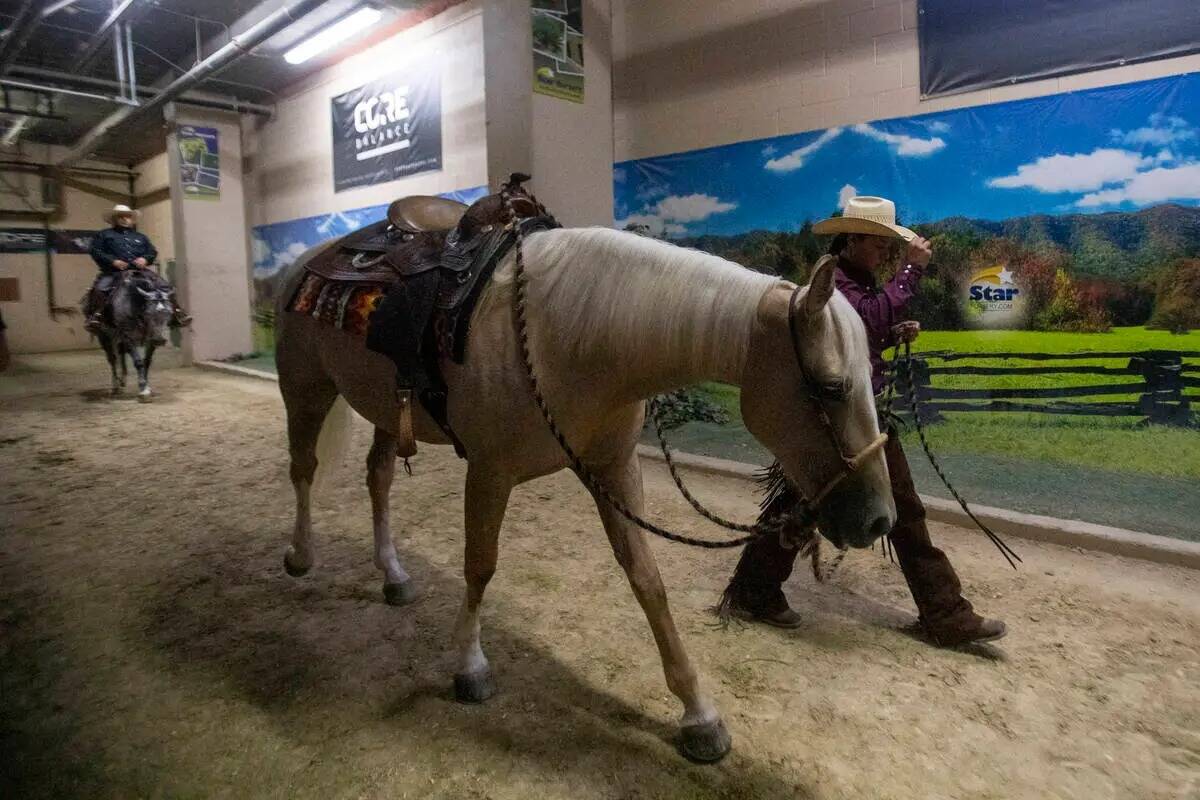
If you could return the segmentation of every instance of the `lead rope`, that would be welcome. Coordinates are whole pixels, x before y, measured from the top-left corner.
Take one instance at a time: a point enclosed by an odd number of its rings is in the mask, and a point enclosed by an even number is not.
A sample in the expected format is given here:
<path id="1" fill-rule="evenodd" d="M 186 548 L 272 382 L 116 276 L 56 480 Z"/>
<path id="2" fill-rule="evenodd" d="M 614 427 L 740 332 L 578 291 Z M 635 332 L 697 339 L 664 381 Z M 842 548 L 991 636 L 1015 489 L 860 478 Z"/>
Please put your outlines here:
<path id="1" fill-rule="evenodd" d="M 912 374 L 911 342 L 905 342 L 901 345 L 897 345 L 893 361 L 903 364 L 907 374 L 907 390 L 909 397 L 909 403 L 914 422 L 922 448 L 935 472 L 966 514 L 991 541 L 1006 559 L 1012 568 L 1016 569 L 1016 562 L 1023 562 L 1019 555 L 997 534 L 978 518 L 969 506 L 967 502 L 951 484 L 929 446 L 919 411 L 917 394 Z"/>
<path id="2" fill-rule="evenodd" d="M 501 197 L 515 234 L 514 282 L 513 305 L 515 324 L 520 350 L 534 399 L 549 429 L 583 483 L 623 517 L 644 530 L 668 540 L 702 548 L 715 549 L 739 547 L 769 533 L 780 531 L 791 525 L 799 525 L 804 530 L 811 530 L 815 523 L 815 516 L 806 503 L 801 502 L 796 509 L 769 524 L 747 525 L 726 520 L 704 509 L 684 488 L 673 466 L 673 462 L 669 462 L 672 476 L 688 501 L 707 519 L 723 527 L 748 534 L 731 540 L 710 540 L 691 537 L 669 531 L 639 516 L 609 491 L 575 452 L 556 423 L 541 390 L 532 360 L 526 315 L 527 297 L 527 280 L 523 255 L 524 230 L 512 202 L 509 183 L 501 190 Z"/>

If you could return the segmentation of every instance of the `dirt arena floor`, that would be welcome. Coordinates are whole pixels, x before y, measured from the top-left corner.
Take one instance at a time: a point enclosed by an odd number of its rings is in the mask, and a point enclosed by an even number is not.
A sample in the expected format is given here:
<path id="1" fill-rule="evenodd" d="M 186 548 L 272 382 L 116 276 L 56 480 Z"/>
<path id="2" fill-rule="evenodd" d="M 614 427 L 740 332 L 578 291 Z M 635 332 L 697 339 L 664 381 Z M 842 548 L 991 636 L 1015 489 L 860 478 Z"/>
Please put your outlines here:
<path id="1" fill-rule="evenodd" d="M 0 797 L 9 798 L 810 798 L 1200 798 L 1200 573 L 1017 541 L 1026 566 L 1013 573 L 978 533 L 935 525 L 978 607 L 1009 622 L 1011 633 L 999 646 L 971 652 L 937 651 L 902 631 L 915 617 L 899 571 L 870 551 L 851 554 L 831 585 L 798 573 L 788 590 L 808 623 L 793 632 L 742 626 L 717 629 L 709 612 L 737 556 L 655 543 L 676 619 L 734 738 L 734 753 L 715 767 L 689 764 L 672 744 L 679 708 L 665 687 L 647 625 L 610 553 L 590 499 L 566 473 L 518 489 L 505 522 L 499 571 L 487 595 L 483 638 L 502 692 L 485 706 L 465 707 L 452 700 L 449 631 L 461 597 L 460 463 L 449 450 L 427 448 L 414 460 L 415 476 L 396 480 L 393 515 L 401 559 L 426 592 L 420 603 L 401 609 L 384 606 L 372 556 L 369 510 L 361 469 L 370 431 L 357 430 L 354 455 L 317 506 L 320 565 L 304 579 L 287 578 L 280 563 L 292 513 L 280 401 L 273 383 L 188 369 L 158 370 L 154 404 L 105 398 L 106 368 L 98 353 L 26 359 L 0 381 Z M 649 510 L 676 528 L 706 533 L 656 465 L 647 471 Z M 754 496 L 744 483 L 696 476 L 696 491 L 720 510 L 750 517 Z"/>

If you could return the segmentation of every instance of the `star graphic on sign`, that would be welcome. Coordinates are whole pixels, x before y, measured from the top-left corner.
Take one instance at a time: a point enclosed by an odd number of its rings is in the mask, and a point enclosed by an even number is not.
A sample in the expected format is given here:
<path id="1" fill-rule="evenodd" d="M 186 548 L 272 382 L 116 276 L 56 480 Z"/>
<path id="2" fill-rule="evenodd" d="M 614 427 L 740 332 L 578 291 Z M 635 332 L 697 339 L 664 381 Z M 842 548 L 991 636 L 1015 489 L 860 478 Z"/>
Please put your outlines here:
<path id="1" fill-rule="evenodd" d="M 1013 273 L 1005 267 L 1000 270 L 997 276 L 1002 286 L 1003 285 L 1013 285 Z"/>

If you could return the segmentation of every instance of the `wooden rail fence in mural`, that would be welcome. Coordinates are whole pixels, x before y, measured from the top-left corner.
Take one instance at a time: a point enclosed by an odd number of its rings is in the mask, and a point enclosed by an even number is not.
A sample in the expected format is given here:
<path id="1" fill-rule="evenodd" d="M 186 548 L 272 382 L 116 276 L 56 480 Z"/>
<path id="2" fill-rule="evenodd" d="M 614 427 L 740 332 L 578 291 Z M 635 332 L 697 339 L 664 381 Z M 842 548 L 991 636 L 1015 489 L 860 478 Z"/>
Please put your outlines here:
<path id="1" fill-rule="evenodd" d="M 905 411 L 909 406 L 909 392 L 915 389 L 923 422 L 935 422 L 942 419 L 942 412 L 1030 412 L 1051 414 L 1142 417 L 1143 422 L 1188 427 L 1200 425 L 1191 408 L 1191 401 L 1200 399 L 1200 364 L 1186 363 L 1184 359 L 1199 359 L 1200 352 L 1152 350 L 1137 352 L 1026 353 L 965 353 L 934 351 L 913 355 L 911 379 L 901 365 L 896 378 Z M 1062 375 L 1062 385 L 1023 388 L 1016 386 L 992 388 L 946 388 L 935 385 L 939 376 L 966 376 Z M 1109 361 L 1114 363 L 1078 365 L 1064 364 L 1001 366 L 977 366 L 969 362 L 1002 360 L 1034 362 Z M 1087 385 L 1069 381 L 1072 375 L 1113 375 L 1114 382 Z M 1117 380 L 1132 375 L 1141 380 Z"/>

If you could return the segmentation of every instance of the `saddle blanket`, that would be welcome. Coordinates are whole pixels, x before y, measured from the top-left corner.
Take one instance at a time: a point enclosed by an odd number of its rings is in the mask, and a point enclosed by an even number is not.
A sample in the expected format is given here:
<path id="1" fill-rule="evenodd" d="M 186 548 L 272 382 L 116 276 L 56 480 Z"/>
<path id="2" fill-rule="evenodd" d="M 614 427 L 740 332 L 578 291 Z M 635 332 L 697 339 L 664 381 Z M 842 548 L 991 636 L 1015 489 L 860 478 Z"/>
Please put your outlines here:
<path id="1" fill-rule="evenodd" d="M 370 316 L 384 297 L 386 287 L 381 285 L 335 281 L 329 280 L 310 272 L 305 276 L 288 309 L 294 312 L 309 315 L 321 322 L 356 336 L 365 337 L 369 326 Z"/>

